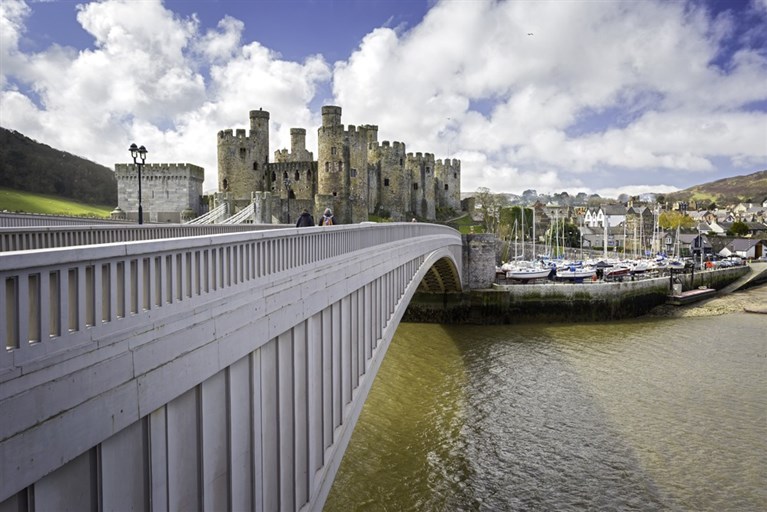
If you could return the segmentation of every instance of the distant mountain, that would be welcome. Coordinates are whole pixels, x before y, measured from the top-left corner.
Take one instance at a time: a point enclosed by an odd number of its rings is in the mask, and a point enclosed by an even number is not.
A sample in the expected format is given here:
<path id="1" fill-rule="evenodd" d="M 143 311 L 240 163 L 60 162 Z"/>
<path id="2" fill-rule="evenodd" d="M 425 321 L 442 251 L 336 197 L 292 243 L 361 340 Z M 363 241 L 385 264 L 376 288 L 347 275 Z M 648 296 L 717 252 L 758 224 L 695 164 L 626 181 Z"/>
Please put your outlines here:
<path id="1" fill-rule="evenodd" d="M 0 187 L 58 196 L 89 204 L 113 206 L 117 204 L 117 188 L 115 174 L 111 169 L 82 158 L 35 141 L 18 132 L 0 127 Z"/>
<path id="2" fill-rule="evenodd" d="M 721 179 L 716 181 L 694 186 L 687 189 L 664 195 L 667 202 L 684 201 L 693 201 L 707 203 L 713 202 L 720 206 L 742 202 L 762 203 L 767 197 L 767 169 L 747 175 Z"/>

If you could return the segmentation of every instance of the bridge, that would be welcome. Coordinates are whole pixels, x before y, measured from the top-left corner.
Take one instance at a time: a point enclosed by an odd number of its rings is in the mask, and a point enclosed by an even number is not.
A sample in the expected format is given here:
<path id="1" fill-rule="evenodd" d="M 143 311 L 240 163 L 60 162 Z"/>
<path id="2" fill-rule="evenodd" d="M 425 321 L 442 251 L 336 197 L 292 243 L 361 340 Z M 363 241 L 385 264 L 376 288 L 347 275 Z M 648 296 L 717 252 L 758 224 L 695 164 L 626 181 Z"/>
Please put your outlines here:
<path id="1" fill-rule="evenodd" d="M 465 264 L 461 235 L 449 227 L 420 223 L 388 224 L 254 230 L 253 226 L 77 226 L 0 229 L 0 362 L 0 510 L 321 510 L 369 389 L 408 302 L 416 291 L 437 292 L 461 290 Z"/>

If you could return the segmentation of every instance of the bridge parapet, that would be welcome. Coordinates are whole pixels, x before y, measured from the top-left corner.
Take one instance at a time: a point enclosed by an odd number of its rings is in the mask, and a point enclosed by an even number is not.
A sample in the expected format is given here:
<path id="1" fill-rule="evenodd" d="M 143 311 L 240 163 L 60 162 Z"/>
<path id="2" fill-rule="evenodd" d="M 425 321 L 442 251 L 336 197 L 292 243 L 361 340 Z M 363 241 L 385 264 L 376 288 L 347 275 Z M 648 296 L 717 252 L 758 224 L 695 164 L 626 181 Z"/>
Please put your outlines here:
<path id="1" fill-rule="evenodd" d="M 123 242 L 151 240 L 256 231 L 274 229 L 284 229 L 286 225 L 260 224 L 244 224 L 232 225 L 210 224 L 197 225 L 189 224 L 170 224 L 140 225 L 133 224 L 129 225 L 102 225 L 48 226 L 0 228 L 0 252 L 33 250 Z"/>
<path id="2" fill-rule="evenodd" d="M 366 394 L 389 339 L 418 284 L 437 265 L 444 275 L 429 278 L 429 285 L 460 288 L 461 236 L 448 227 L 417 223 L 376 225 L 296 228 L 4 253 L 0 255 L 0 345 L 0 443 L 0 503 L 70 461 L 79 467 L 78 457 L 99 446 L 100 497 L 121 488 L 117 471 L 122 453 L 139 475 L 145 464 L 158 464 L 157 474 L 191 471 L 203 476 L 183 480 L 186 485 L 218 472 L 219 455 L 208 451 L 208 435 L 222 436 L 219 426 L 210 427 L 213 403 L 226 403 L 231 415 L 253 415 L 247 424 L 263 429 L 264 446 L 256 448 L 233 417 L 226 420 L 232 436 L 238 436 L 261 467 L 262 487 L 258 499 L 268 503 L 321 504 Z M 201 451 L 187 470 L 183 452 L 152 453 L 155 443 L 175 443 L 161 426 L 188 408 L 198 409 L 199 432 L 189 431 Z M 301 458 L 303 452 L 267 443 L 287 426 L 309 445 L 310 461 Z M 162 481 L 156 484 L 169 507 L 178 496 L 191 496 L 191 489 Z M 154 440 L 140 449 L 120 448 L 128 437 L 141 444 L 143 430 Z M 239 383 L 261 382 L 258 392 L 225 383 L 236 378 Z M 224 480 L 231 486 L 240 485 L 245 475 L 230 473 Z M 149 491 L 132 491 L 139 507 Z M 212 500 L 208 487 L 197 496 Z M 109 502 L 126 506 L 126 496 Z M 330 410 L 316 410 L 326 399 Z M 188 505 L 199 509 L 204 500 Z M 245 392 L 247 401 L 235 399 Z M 278 417 L 264 416 L 274 410 Z M 230 490 L 230 496 L 245 496 Z"/>

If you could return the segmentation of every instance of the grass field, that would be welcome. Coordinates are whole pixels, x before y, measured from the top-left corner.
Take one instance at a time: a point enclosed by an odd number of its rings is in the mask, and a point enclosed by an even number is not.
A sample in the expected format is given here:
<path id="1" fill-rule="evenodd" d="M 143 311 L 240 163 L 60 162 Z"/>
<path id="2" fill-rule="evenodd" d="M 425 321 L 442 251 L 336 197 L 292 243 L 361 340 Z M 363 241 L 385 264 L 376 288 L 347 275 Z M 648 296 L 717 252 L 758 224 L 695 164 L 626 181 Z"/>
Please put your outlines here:
<path id="1" fill-rule="evenodd" d="M 12 189 L 0 188 L 0 211 L 49 214 L 75 216 L 99 217 L 103 218 L 109 216 L 115 206 L 93 205 L 85 204 L 53 196 L 41 195 Z"/>
<path id="2" fill-rule="evenodd" d="M 461 234 L 470 234 L 472 233 L 477 234 L 484 233 L 484 227 L 480 224 L 472 220 L 470 215 L 466 214 L 459 218 L 452 223 L 457 226 L 457 228 Z"/>

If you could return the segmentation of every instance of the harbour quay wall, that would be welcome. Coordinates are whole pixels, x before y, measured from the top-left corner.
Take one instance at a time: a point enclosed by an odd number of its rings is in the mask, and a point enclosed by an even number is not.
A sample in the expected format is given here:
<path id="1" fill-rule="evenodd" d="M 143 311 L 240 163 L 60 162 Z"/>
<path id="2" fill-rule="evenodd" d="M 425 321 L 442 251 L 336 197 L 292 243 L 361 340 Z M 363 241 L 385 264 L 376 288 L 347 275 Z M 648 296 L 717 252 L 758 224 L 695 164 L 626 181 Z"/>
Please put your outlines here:
<path id="1" fill-rule="evenodd" d="M 402 320 L 410 322 L 483 325 L 552 322 L 581 322 L 617 320 L 641 316 L 657 306 L 665 303 L 671 290 L 672 279 L 680 279 L 684 289 L 702 286 L 720 289 L 736 280 L 749 271 L 747 266 L 697 272 L 692 276 L 686 274 L 630 281 L 607 283 L 602 282 L 577 284 L 556 283 L 506 285 L 494 285 L 490 288 L 468 290 L 461 293 L 432 294 L 417 293 L 411 301 Z"/>

